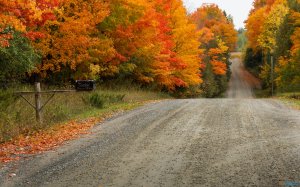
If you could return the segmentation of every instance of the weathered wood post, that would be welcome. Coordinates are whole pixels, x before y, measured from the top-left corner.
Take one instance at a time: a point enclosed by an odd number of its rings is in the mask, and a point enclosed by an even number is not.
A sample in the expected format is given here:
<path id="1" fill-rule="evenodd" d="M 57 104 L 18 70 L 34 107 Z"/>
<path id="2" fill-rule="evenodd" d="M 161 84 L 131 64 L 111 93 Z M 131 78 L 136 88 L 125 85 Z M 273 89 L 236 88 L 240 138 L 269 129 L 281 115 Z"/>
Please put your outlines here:
<path id="1" fill-rule="evenodd" d="M 42 122 L 41 106 L 41 92 L 40 94 L 41 90 L 40 84 L 39 82 L 35 82 L 35 102 L 36 118 L 37 122 L 42 123 L 43 121 Z"/>
<path id="2" fill-rule="evenodd" d="M 43 123 L 43 119 L 42 112 L 43 108 L 47 105 L 54 96 L 56 92 L 57 93 L 73 92 L 80 91 L 91 91 L 95 89 L 95 81 L 93 80 L 79 80 L 81 81 L 76 81 L 75 90 L 54 90 L 42 91 L 41 89 L 40 82 L 35 82 L 34 87 L 35 90 L 33 91 L 23 91 L 15 92 L 15 94 L 19 96 L 25 100 L 32 108 L 34 108 L 36 115 L 36 121 L 39 123 Z M 34 102 L 36 103 L 32 104 L 24 95 L 32 95 L 33 93 L 35 97 Z M 50 93 L 52 94 L 43 104 L 42 101 L 42 94 L 46 94 L 44 93 Z"/>
<path id="3" fill-rule="evenodd" d="M 273 97 L 274 95 L 274 58 L 272 53 L 271 55 L 271 91 Z"/>
<path id="4" fill-rule="evenodd" d="M 270 59 L 271 73 L 271 93 L 273 97 L 274 95 L 274 51 L 272 48 L 269 53 L 270 55 Z"/>

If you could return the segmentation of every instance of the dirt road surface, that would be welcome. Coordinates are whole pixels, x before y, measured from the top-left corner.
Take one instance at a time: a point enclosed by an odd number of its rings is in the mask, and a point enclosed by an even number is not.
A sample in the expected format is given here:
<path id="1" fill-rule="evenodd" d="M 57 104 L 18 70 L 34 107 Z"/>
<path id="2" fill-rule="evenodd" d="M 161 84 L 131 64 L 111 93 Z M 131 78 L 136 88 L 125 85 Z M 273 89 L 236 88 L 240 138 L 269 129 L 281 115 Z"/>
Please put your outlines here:
<path id="1" fill-rule="evenodd" d="M 233 72 L 230 87 L 227 93 L 228 98 L 210 99 L 171 100 L 145 106 L 113 118 L 94 128 L 91 134 L 77 140 L 72 141 L 58 149 L 20 162 L 8 165 L 0 169 L 0 186 L 101 186 L 105 187 L 134 186 L 155 187 L 164 186 L 168 187 L 197 186 L 225 187 L 246 186 L 272 187 L 292 185 L 296 186 L 300 181 L 300 112 L 286 107 L 278 101 L 270 99 L 254 99 L 251 89 L 257 85 L 257 80 L 244 70 L 239 59 L 233 59 L 232 68 Z M 13 172 L 17 176 L 9 177 Z"/>

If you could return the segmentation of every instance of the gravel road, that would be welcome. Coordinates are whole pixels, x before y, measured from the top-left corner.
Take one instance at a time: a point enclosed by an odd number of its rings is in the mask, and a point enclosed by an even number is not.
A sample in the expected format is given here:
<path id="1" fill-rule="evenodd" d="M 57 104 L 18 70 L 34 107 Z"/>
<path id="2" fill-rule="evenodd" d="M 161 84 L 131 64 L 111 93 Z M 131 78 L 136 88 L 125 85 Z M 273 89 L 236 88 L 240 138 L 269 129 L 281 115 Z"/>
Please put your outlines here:
<path id="1" fill-rule="evenodd" d="M 105 187 L 134 186 L 154 187 L 163 186 L 171 187 L 176 186 L 209 186 L 213 187 L 266 186 L 274 187 L 300 184 L 300 111 L 289 109 L 278 101 L 271 99 L 253 99 L 251 88 L 259 86 L 255 78 L 244 70 L 239 59 L 233 59 L 232 68 L 233 72 L 230 87 L 227 93 L 229 98 L 209 99 L 170 100 L 148 105 L 127 113 L 115 117 L 92 129 L 92 134 L 70 142 L 56 150 L 16 163 L 8 165 L 0 169 L 0 186 L 101 186 Z M 15 177 L 8 177 L 12 173 L 16 173 Z"/>

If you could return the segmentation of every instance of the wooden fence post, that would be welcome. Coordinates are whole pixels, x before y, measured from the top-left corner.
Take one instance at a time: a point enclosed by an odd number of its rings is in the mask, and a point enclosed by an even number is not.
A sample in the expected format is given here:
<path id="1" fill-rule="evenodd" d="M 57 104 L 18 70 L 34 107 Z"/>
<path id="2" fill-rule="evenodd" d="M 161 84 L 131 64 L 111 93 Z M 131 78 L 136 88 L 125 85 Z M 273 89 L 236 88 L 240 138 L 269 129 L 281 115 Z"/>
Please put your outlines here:
<path id="1" fill-rule="evenodd" d="M 41 90 L 40 84 L 41 83 L 37 82 L 35 84 L 35 102 L 36 118 L 37 122 L 41 123 L 43 122 L 42 118 L 41 109 L 41 92 L 40 94 Z"/>
<path id="2" fill-rule="evenodd" d="M 25 100 L 32 108 L 34 108 L 36 115 L 36 121 L 39 123 L 43 123 L 43 119 L 42 112 L 43 108 L 47 105 L 54 96 L 56 92 L 57 93 L 73 92 L 80 91 L 91 91 L 95 89 L 95 82 L 92 80 L 88 80 L 86 81 L 77 81 L 75 86 L 76 90 L 54 90 L 42 91 L 41 89 L 40 82 L 35 82 L 34 87 L 34 91 L 23 91 L 15 92 L 15 94 L 19 96 Z M 42 101 L 42 94 L 46 94 L 44 93 L 52 93 L 52 94 L 43 104 Z M 24 95 L 32 95 L 33 93 L 35 97 L 34 102 L 36 103 L 32 104 Z"/>

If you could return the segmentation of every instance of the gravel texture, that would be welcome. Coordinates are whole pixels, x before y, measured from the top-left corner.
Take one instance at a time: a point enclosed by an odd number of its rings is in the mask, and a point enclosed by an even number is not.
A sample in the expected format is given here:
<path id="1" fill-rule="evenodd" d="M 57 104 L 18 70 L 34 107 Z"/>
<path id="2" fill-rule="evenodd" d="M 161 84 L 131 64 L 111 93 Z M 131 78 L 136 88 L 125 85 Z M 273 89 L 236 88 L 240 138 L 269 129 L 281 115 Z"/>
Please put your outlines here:
<path id="1" fill-rule="evenodd" d="M 4 166 L 0 169 L 0 186 L 101 186 L 105 187 L 132 186 L 156 187 L 161 186 L 173 187 L 192 186 L 230 187 L 241 186 L 268 186 L 273 187 L 291 184 L 297 185 L 300 181 L 300 111 L 289 109 L 278 101 L 271 99 L 253 99 L 251 88 L 258 86 L 257 80 L 244 70 L 239 60 L 234 58 L 232 68 L 233 72 L 230 87 L 227 93 L 228 98 L 212 99 L 170 100 L 148 105 L 115 117 L 92 129 L 92 133 L 81 138 L 70 142 L 55 150 L 15 163 Z"/>

